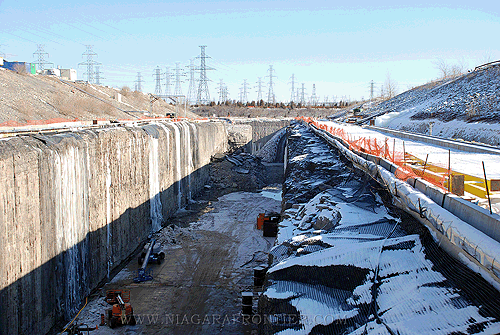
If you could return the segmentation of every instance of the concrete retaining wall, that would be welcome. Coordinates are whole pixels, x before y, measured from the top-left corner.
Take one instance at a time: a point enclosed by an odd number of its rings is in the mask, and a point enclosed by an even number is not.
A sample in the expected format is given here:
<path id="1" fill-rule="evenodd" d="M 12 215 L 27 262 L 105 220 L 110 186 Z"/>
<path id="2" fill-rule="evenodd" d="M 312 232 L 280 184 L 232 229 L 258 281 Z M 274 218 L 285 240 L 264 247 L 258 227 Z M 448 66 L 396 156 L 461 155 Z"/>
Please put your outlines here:
<path id="1" fill-rule="evenodd" d="M 0 140 L 0 245 L 0 334 L 46 334 L 59 320 L 68 320 L 75 314 L 90 291 L 109 277 L 111 271 L 130 255 L 151 232 L 160 229 L 163 221 L 170 217 L 203 187 L 209 178 L 208 165 L 213 154 L 226 152 L 228 148 L 227 124 L 220 122 L 157 122 L 142 125 L 86 130 L 50 135 L 33 135 Z M 244 123 L 245 136 L 252 133 L 252 142 L 261 140 L 289 123 L 285 121 L 271 120 L 249 120 Z"/>
<path id="2" fill-rule="evenodd" d="M 0 334 L 45 334 L 59 319 L 68 319 L 76 312 L 85 296 L 104 279 L 108 277 L 111 270 L 132 253 L 151 231 L 160 229 L 163 220 L 171 215 L 191 197 L 203 187 L 208 177 L 207 166 L 213 154 L 227 150 L 227 135 L 224 123 L 209 122 L 198 123 L 178 122 L 82 131 L 49 136 L 37 135 L 0 140 L 0 182 L 3 188 L 0 197 Z"/>
<path id="3" fill-rule="evenodd" d="M 292 119 L 234 119 L 232 127 L 233 130 L 244 134 L 245 138 L 249 139 L 251 133 L 251 141 L 248 141 L 245 147 L 245 152 L 255 153 L 267 143 L 277 131 L 291 124 Z"/>

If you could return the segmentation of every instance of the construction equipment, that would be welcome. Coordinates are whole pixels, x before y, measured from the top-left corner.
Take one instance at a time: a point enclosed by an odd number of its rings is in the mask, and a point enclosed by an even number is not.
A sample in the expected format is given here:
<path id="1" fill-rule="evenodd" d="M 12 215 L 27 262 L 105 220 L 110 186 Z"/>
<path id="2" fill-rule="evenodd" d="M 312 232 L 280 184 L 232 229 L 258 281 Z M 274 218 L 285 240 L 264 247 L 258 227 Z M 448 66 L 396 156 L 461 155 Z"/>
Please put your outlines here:
<path id="1" fill-rule="evenodd" d="M 138 263 L 142 266 L 138 269 L 138 277 L 134 278 L 135 283 L 141 282 L 148 281 L 153 279 L 152 274 L 152 269 L 146 269 L 148 262 L 154 262 L 160 265 L 165 256 L 165 255 L 160 246 L 155 247 L 156 240 L 153 239 L 150 243 L 146 244 L 138 259 Z"/>
<path id="2" fill-rule="evenodd" d="M 136 321 L 133 313 L 133 309 L 130 303 L 130 290 L 109 290 L 106 294 L 106 302 L 114 307 L 107 310 L 108 324 L 110 328 L 114 328 L 120 325 L 135 325 Z"/>
<path id="3" fill-rule="evenodd" d="M 278 223 L 280 220 L 280 214 L 276 213 L 261 213 L 258 215 L 257 222 L 257 229 L 262 230 L 263 230 L 263 236 L 266 237 L 276 237 L 278 228 Z"/>
<path id="4" fill-rule="evenodd" d="M 138 258 L 138 265 L 142 265 L 146 259 L 146 255 L 148 254 L 148 250 L 151 249 L 151 251 L 149 254 L 148 263 L 152 262 L 154 263 L 161 264 L 161 263 L 165 257 L 165 253 L 164 253 L 162 248 L 158 245 L 155 245 L 156 241 L 157 240 L 152 240 L 151 242 L 146 244 L 143 249 L 143 250 Z"/>
<path id="5" fill-rule="evenodd" d="M 93 328 L 89 328 L 87 325 L 83 324 L 72 324 L 66 328 L 63 332 L 69 335 L 84 335 L 84 332 L 87 332 L 87 334 L 91 331 L 93 331 L 97 329 L 97 327 Z"/>

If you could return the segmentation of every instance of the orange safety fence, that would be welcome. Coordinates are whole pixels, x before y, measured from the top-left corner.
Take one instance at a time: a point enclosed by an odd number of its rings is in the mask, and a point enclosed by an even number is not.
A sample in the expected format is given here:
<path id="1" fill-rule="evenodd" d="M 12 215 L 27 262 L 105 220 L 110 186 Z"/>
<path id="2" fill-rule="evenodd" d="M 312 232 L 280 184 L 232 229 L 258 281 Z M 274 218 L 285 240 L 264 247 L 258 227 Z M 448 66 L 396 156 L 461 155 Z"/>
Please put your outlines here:
<path id="1" fill-rule="evenodd" d="M 22 127 L 27 126 L 46 125 L 62 123 L 83 122 L 77 118 L 73 119 L 55 118 L 44 120 L 28 120 L 24 122 L 20 121 L 11 120 L 0 123 L 0 127 Z M 163 116 L 159 117 L 151 116 L 140 116 L 139 119 L 120 119 L 117 121 L 126 121 L 149 120 L 168 120 L 172 122 L 179 122 L 185 120 L 191 120 L 206 121 L 210 119 L 206 118 L 200 118 L 192 119 L 185 117 L 170 118 Z M 100 118 L 96 118 L 91 121 L 100 121 L 102 122 L 109 121 L 108 119 Z"/>
<path id="2" fill-rule="evenodd" d="M 318 122 L 309 117 L 297 117 L 296 119 L 312 124 L 321 129 L 343 140 L 348 145 L 350 150 L 366 153 L 375 156 L 383 158 L 398 166 L 394 174 L 398 179 L 406 181 L 410 178 L 414 178 L 418 177 L 423 179 L 442 189 L 447 190 L 445 184 L 451 171 L 446 167 L 435 164 L 429 165 L 407 152 L 396 150 L 394 143 L 389 143 L 387 138 L 383 141 L 373 138 L 360 137 L 356 138 L 341 128 L 337 128 L 324 124 Z"/>

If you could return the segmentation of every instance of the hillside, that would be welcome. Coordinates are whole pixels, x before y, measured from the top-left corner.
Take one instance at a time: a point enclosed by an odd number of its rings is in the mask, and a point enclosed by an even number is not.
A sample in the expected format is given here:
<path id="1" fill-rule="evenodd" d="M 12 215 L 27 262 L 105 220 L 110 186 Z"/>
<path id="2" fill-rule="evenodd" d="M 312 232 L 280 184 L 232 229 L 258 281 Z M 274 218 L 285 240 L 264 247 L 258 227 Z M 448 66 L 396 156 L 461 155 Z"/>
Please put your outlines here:
<path id="1" fill-rule="evenodd" d="M 64 82 L 53 76 L 22 74 L 0 68 L 0 125 L 10 125 L 23 124 L 29 121 L 58 119 L 87 121 L 97 119 L 111 120 L 116 119 L 133 119 L 137 117 L 142 117 L 144 113 L 136 111 L 149 111 L 150 107 L 149 97 L 144 93 L 104 86 L 100 86 L 83 82 Z M 163 116 L 167 113 L 174 112 L 175 107 L 162 100 L 154 103 L 153 115 Z M 197 117 L 196 115 L 188 112 L 188 117 Z"/>
<path id="2" fill-rule="evenodd" d="M 366 108 L 362 113 L 366 119 L 377 116 L 375 124 L 379 126 L 425 134 L 429 134 L 430 128 L 432 122 L 432 135 L 448 138 L 452 138 L 480 142 L 496 146 L 500 145 L 500 63 L 483 69 L 479 69 L 453 79 L 436 81 L 410 90 L 370 108 Z"/>

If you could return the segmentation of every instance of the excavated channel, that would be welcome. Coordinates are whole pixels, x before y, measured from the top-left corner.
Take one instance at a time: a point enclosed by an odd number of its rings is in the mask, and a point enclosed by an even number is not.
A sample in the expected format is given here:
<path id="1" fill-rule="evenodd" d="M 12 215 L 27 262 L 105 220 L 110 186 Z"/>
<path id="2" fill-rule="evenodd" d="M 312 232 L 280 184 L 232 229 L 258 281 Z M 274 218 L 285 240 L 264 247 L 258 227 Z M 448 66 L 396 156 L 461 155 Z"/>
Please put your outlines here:
<path id="1" fill-rule="evenodd" d="M 270 252 L 270 265 L 264 290 L 259 301 L 258 325 L 260 334 L 495 334 L 500 332 L 500 294 L 481 277 L 446 254 L 434 241 L 428 230 L 408 214 L 392 205 L 390 195 L 379 185 L 357 170 L 322 139 L 314 135 L 307 125 L 295 124 L 289 129 L 285 178 L 283 186 L 283 217 L 275 245 Z"/>

